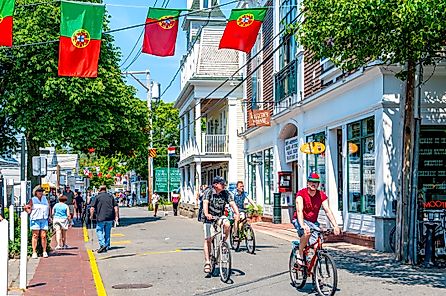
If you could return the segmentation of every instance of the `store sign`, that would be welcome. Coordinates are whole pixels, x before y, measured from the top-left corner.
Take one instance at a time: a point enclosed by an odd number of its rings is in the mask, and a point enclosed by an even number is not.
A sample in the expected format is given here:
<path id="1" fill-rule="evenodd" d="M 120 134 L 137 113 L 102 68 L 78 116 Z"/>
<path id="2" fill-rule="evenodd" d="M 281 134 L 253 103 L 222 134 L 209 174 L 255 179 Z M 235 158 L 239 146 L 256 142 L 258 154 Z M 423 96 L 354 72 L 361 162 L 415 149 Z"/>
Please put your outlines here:
<path id="1" fill-rule="evenodd" d="M 298 136 L 291 138 L 285 140 L 285 158 L 287 163 L 295 161 L 299 160 L 298 159 L 299 149 Z"/>
<path id="2" fill-rule="evenodd" d="M 317 142 L 307 142 L 309 143 L 304 143 L 300 148 L 301 151 L 306 154 L 320 154 L 324 152 L 325 150 L 325 146 L 323 143 Z"/>
<path id="3" fill-rule="evenodd" d="M 270 119 L 271 121 L 271 112 L 268 110 L 260 110 L 257 109 L 253 110 L 249 110 L 248 113 L 248 126 L 251 127 L 270 126 L 271 124 Z"/>

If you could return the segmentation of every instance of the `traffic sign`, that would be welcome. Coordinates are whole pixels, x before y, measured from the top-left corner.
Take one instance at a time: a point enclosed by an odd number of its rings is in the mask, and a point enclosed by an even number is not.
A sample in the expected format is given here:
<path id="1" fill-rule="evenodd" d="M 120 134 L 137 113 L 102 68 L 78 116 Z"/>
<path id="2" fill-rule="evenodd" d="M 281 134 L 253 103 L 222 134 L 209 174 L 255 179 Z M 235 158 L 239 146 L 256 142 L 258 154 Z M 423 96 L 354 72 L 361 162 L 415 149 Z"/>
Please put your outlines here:
<path id="1" fill-rule="evenodd" d="M 154 148 L 150 148 L 149 151 L 149 157 L 154 158 L 156 157 L 156 149 Z"/>
<path id="2" fill-rule="evenodd" d="M 168 169 L 166 168 L 159 168 L 155 169 L 155 182 L 154 191 L 157 192 L 168 192 Z M 170 168 L 170 191 L 176 190 L 176 189 L 180 187 L 180 173 L 178 168 Z"/>
<path id="3" fill-rule="evenodd" d="M 46 157 L 42 156 L 36 156 L 32 157 L 32 170 L 33 176 L 38 176 L 42 177 L 47 175 L 47 161 Z"/>

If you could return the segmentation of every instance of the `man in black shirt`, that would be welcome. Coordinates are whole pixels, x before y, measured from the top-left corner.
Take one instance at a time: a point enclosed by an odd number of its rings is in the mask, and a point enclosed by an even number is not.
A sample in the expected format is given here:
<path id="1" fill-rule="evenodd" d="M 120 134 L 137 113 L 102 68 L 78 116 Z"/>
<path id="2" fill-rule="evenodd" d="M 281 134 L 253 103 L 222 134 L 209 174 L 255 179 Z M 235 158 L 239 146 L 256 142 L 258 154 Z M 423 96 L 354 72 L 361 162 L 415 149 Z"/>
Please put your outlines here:
<path id="1" fill-rule="evenodd" d="M 223 228 L 225 236 L 225 240 L 227 240 L 230 230 L 230 221 L 224 215 L 226 205 L 230 205 L 234 213 L 234 218 L 238 223 L 239 217 L 238 208 L 231 193 L 225 189 L 226 181 L 221 177 L 217 176 L 213 180 L 212 188 L 207 189 L 204 193 L 203 200 L 203 216 L 204 242 L 204 254 L 205 258 L 204 273 L 211 273 L 210 256 L 210 251 L 214 228 L 213 227 L 214 219 L 212 218 L 218 217 L 217 223 Z"/>
<path id="2" fill-rule="evenodd" d="M 97 195 L 91 208 L 90 209 L 90 216 L 92 220 L 94 214 L 96 210 L 96 216 L 97 224 L 96 229 L 99 245 L 98 253 L 106 252 L 110 247 L 110 241 L 111 229 L 113 225 L 113 221 L 118 222 L 119 218 L 118 206 L 114 197 L 105 191 L 107 190 L 105 185 L 100 186 L 98 195 Z"/>
<path id="3" fill-rule="evenodd" d="M 74 192 L 70 189 L 70 185 L 67 185 L 65 190 L 63 193 L 67 198 L 66 204 L 67 204 L 70 210 L 70 215 L 72 220 L 74 213 Z"/>

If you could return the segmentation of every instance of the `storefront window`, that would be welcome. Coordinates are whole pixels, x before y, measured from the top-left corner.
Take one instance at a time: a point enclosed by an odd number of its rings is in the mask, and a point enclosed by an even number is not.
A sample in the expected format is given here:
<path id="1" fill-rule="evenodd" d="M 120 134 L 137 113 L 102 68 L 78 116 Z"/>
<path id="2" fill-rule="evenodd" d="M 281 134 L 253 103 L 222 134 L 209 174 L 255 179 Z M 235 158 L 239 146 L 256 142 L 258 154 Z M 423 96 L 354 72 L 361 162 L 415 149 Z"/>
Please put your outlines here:
<path id="1" fill-rule="evenodd" d="M 418 186 L 420 194 L 419 207 L 422 208 L 431 209 L 446 208 L 446 126 L 432 127 L 424 126 L 421 130 L 419 143 Z"/>
<path id="2" fill-rule="evenodd" d="M 374 130 L 374 118 L 372 117 L 348 125 L 348 208 L 349 212 L 368 214 L 375 214 L 375 153 Z"/>
<path id="3" fill-rule="evenodd" d="M 325 163 L 325 151 L 320 154 L 307 154 L 307 175 L 312 172 L 317 172 L 320 176 L 321 180 L 320 187 L 321 191 L 325 191 L 326 182 Z M 307 137 L 307 142 L 319 142 L 325 145 L 325 132 L 321 132 Z"/>
<path id="4" fill-rule="evenodd" d="M 264 199 L 265 204 L 270 205 L 272 204 L 272 199 L 274 187 L 273 162 L 273 150 L 274 149 L 270 148 L 264 151 L 264 176 L 263 180 L 264 180 L 263 184 Z"/>
<path id="5" fill-rule="evenodd" d="M 256 168 L 257 164 L 255 160 L 255 154 L 250 154 L 252 155 L 248 155 L 248 181 L 249 183 L 248 192 L 251 198 L 256 201 Z"/>

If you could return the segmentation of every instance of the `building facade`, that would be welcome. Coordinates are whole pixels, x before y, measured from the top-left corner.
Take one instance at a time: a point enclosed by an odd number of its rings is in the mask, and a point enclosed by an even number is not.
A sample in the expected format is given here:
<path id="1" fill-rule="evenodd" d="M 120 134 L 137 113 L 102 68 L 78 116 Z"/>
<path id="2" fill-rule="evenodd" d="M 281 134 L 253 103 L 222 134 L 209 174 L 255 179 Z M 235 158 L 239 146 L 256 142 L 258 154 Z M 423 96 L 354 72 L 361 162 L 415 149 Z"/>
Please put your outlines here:
<path id="1" fill-rule="evenodd" d="M 195 204 L 197 194 L 201 184 L 210 184 L 214 176 L 223 176 L 231 185 L 244 178 L 244 156 L 238 151 L 243 151 L 243 139 L 237 136 L 244 124 L 242 104 L 242 86 L 236 87 L 241 80 L 239 52 L 232 50 L 218 49 L 218 45 L 226 25 L 226 17 L 218 7 L 210 11 L 203 11 L 188 15 L 183 22 L 183 28 L 186 32 L 188 53 L 182 58 L 181 79 L 181 91 L 174 105 L 180 110 L 180 152 L 179 167 L 181 174 L 181 194 L 183 203 Z M 188 9 L 194 10 L 207 8 L 218 5 L 220 1 L 206 1 L 194 0 L 188 2 Z"/>
<path id="2" fill-rule="evenodd" d="M 300 188 L 306 187 L 306 176 L 314 171 L 322 175 L 321 189 L 327 192 L 330 207 L 347 235 L 359 235 L 374 240 L 375 248 L 383 250 L 387 235 L 382 221 L 395 216 L 395 201 L 398 197 L 399 180 L 401 176 L 402 134 L 402 116 L 400 109 L 405 84 L 394 76 L 401 71 L 400 67 L 369 66 L 348 75 L 343 73 L 328 60 L 312 62 L 311 55 L 298 45 L 293 38 L 287 38 L 286 31 L 281 33 L 283 26 L 293 21 L 299 13 L 299 0 L 269 0 L 261 4 L 270 7 L 259 38 L 263 42 L 273 38 L 274 49 L 281 47 L 274 55 L 272 67 L 265 63 L 260 70 L 261 79 L 248 79 L 245 85 L 247 102 L 245 112 L 257 108 L 266 109 L 271 111 L 271 127 L 246 126 L 241 135 L 245 142 L 246 181 L 251 195 L 264 207 L 264 214 L 270 217 L 273 213 L 273 194 L 279 192 L 284 182 L 289 182 L 289 189 L 281 194 L 282 222 L 290 222 L 294 208 L 294 195 Z M 424 68 L 425 77 L 430 77 L 421 84 L 420 91 L 422 127 L 420 145 L 420 190 L 425 193 L 425 201 L 436 200 L 446 200 L 446 179 L 443 168 L 446 163 L 446 154 L 441 146 L 446 140 L 446 66 L 441 64 L 434 69 Z M 317 154 L 304 154 L 300 149 L 304 143 L 315 142 L 324 144 L 326 150 Z M 270 17 L 272 21 L 274 36 L 269 36 L 271 30 L 264 28 L 270 25 Z M 246 75 L 257 78 L 259 73 L 251 73 L 249 69 Z M 268 93 L 270 85 L 267 79 L 272 79 L 273 91 Z M 319 221 L 327 223 L 322 211 Z M 290 177 L 282 180 L 282 173 Z"/>

